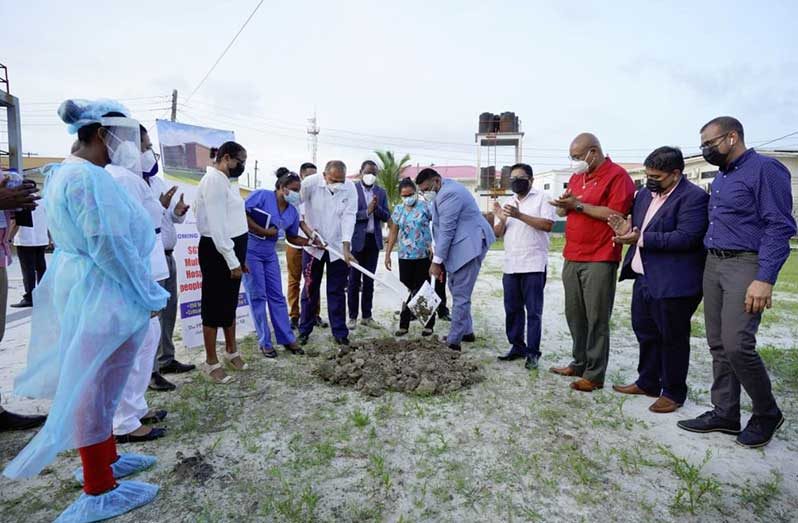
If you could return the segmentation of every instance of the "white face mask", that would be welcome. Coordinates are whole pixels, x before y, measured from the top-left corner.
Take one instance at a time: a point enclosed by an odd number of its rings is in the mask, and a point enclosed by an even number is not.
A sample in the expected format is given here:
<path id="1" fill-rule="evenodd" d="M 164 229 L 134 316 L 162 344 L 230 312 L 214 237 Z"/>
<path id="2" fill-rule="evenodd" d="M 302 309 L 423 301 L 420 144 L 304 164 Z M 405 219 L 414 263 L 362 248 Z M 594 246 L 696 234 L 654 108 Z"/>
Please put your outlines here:
<path id="1" fill-rule="evenodd" d="M 328 183 L 327 186 L 328 190 L 334 195 L 340 191 L 343 187 L 344 183 Z"/>
<path id="2" fill-rule="evenodd" d="M 584 160 L 571 160 L 570 165 L 571 170 L 575 174 L 581 174 L 587 172 L 589 168 L 589 165 L 587 161 L 590 155 L 591 150 L 586 156 Z"/>
<path id="3" fill-rule="evenodd" d="M 433 190 L 429 190 L 431 191 L 425 191 L 422 193 L 423 197 L 427 202 L 431 202 L 435 199 L 437 195 L 437 191 Z"/>
<path id="4" fill-rule="evenodd" d="M 142 172 L 149 173 L 153 168 L 156 164 L 156 159 L 154 153 L 151 149 L 149 149 L 142 153 L 141 154 L 141 159 L 140 157 Z"/>
<path id="5" fill-rule="evenodd" d="M 362 176 L 362 181 L 365 186 L 369 187 L 373 186 L 376 180 L 376 176 L 373 174 L 367 173 Z"/>

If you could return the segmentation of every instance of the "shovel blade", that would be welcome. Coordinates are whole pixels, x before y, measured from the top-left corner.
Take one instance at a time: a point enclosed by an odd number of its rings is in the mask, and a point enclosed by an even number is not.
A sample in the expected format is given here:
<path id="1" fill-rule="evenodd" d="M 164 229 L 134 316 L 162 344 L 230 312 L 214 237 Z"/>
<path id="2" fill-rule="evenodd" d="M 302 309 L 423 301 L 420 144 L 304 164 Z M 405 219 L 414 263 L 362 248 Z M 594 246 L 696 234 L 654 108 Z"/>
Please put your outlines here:
<path id="1" fill-rule="evenodd" d="M 421 323 L 425 328 L 427 324 L 436 312 L 441 301 L 434 288 L 428 281 L 425 281 L 421 288 L 411 299 L 408 304 L 408 308 Z"/>

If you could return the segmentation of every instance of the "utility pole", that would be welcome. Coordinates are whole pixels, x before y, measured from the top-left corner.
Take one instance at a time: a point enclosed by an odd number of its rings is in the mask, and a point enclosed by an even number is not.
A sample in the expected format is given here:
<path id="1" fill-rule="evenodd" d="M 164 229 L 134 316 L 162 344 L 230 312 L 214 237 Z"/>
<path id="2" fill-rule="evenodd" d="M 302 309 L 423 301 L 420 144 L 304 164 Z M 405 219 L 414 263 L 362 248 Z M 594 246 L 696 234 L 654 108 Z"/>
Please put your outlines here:
<path id="1" fill-rule="evenodd" d="M 258 175 L 257 177 L 258 169 L 258 162 L 256 159 L 255 163 L 254 172 L 254 188 L 257 189 L 258 187 Z"/>
<path id="2" fill-rule="evenodd" d="M 315 165 L 317 163 L 318 137 L 320 130 L 317 124 L 317 119 L 315 109 L 314 112 L 313 117 L 308 119 L 307 133 L 309 136 L 309 145 L 312 155 L 312 161 Z"/>
<path id="3" fill-rule="evenodd" d="M 171 113 L 171 121 L 174 122 L 176 121 L 177 113 L 177 108 L 178 92 L 175 88 L 172 92 Z"/>

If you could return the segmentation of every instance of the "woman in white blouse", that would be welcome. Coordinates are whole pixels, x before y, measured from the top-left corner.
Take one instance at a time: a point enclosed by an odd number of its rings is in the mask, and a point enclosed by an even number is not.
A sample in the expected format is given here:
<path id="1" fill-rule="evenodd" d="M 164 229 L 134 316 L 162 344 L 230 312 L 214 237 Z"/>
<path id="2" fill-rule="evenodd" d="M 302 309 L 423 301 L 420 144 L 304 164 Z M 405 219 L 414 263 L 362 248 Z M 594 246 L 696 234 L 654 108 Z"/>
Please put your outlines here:
<path id="1" fill-rule="evenodd" d="M 236 185 L 230 183 L 230 178 L 237 178 L 243 174 L 247 157 L 246 150 L 237 142 L 227 141 L 218 148 L 211 149 L 211 157 L 214 161 L 200 181 L 195 204 L 198 231 L 201 236 L 198 251 L 202 280 L 201 312 L 206 359 L 203 370 L 215 383 L 229 383 L 233 378 L 227 375 L 216 355 L 216 343 L 218 328 L 223 328 L 225 342 L 224 361 L 233 369 L 244 370 L 248 367 L 237 351 L 235 337 L 235 324 L 242 274 L 248 270 L 245 264 L 248 228 L 243 200 Z"/>

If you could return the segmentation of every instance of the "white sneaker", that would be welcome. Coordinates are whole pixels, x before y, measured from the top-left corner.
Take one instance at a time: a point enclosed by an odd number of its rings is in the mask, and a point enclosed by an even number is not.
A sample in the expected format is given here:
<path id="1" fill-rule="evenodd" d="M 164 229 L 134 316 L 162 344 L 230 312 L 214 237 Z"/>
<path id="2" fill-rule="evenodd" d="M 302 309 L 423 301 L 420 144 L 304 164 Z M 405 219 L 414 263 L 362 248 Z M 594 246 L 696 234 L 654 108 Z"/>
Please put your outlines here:
<path id="1" fill-rule="evenodd" d="M 356 319 L 351 319 L 347 322 L 347 326 L 349 330 L 355 330 L 357 326 L 357 319 L 355 318 Z"/>

